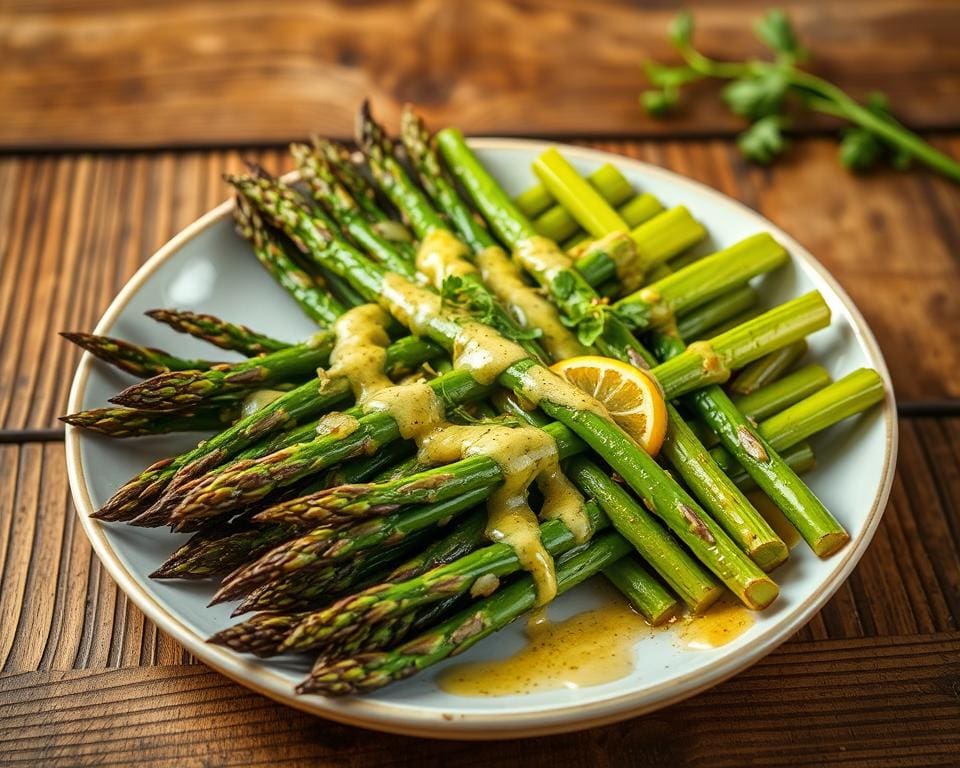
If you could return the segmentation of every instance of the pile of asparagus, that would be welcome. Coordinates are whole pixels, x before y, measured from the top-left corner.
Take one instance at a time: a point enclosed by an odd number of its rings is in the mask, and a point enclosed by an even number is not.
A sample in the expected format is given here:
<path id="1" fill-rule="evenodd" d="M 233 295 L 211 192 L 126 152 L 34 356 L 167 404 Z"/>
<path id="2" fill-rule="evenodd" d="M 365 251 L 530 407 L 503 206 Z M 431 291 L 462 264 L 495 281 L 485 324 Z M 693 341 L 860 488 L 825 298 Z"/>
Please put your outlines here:
<path id="1" fill-rule="evenodd" d="M 727 589 L 753 610 L 770 605 L 779 591 L 769 572 L 788 559 L 789 549 L 745 494 L 755 488 L 766 493 L 821 558 L 846 544 L 849 535 L 798 476 L 815 464 L 807 438 L 883 399 L 883 382 L 873 370 L 858 370 L 835 382 L 819 364 L 796 365 L 806 350 L 805 337 L 829 325 L 830 310 L 816 291 L 764 311 L 751 279 L 782 266 L 790 257 L 772 237 L 761 233 L 711 255 L 700 256 L 705 230 L 683 206 L 666 210 L 652 194 L 637 194 L 615 167 L 606 164 L 584 180 L 557 151 L 548 151 L 534 164 L 541 183 L 513 200 L 503 191 L 454 128 L 431 136 L 412 110 L 404 114 L 399 148 L 363 107 L 356 155 L 331 140 L 291 146 L 302 183 L 292 187 L 257 167 L 227 179 L 236 192 L 236 224 L 260 262 L 320 328 L 307 341 L 286 342 L 208 315 L 164 309 L 147 313 L 159 323 L 247 357 L 242 363 L 186 359 L 112 338 L 76 333 L 63 335 L 96 356 L 142 380 L 112 398 L 113 406 L 65 416 L 67 423 L 119 438 L 179 431 L 214 431 L 189 452 L 159 460 L 126 483 L 94 515 L 101 520 L 194 533 L 154 573 L 154 579 L 219 579 L 213 602 L 238 601 L 234 615 L 255 613 L 210 640 L 257 657 L 308 651 L 317 659 L 298 691 L 334 696 L 374 690 L 462 652 L 537 605 L 537 588 L 510 544 L 488 540 L 484 502 L 504 480 L 504 468 L 488 456 L 474 455 L 439 466 L 426 466 L 391 415 L 355 404 L 352 383 L 329 365 L 338 317 L 369 302 L 395 311 L 383 369 L 392 380 L 426 380 L 455 424 L 536 425 L 552 437 L 566 474 L 583 496 L 590 527 L 586 541 L 561 520 L 541 515 L 540 542 L 554 562 L 558 594 L 601 573 L 652 623 L 662 623 L 684 609 L 702 613 Z M 593 353 L 650 370 L 668 400 L 668 433 L 659 457 L 648 456 L 613 421 L 563 399 L 526 402 L 527 382 L 558 357 Z M 451 349 L 465 323 L 483 323 L 523 349 L 523 355 L 485 383 L 451 363 Z M 410 319 L 385 300 L 385 281 L 399 278 L 440 296 L 439 313 Z M 439 233 L 462 244 L 456 274 L 426 274 L 418 268 L 418 244 Z M 513 291 L 493 291 L 485 271 L 494 267 L 513 276 Z M 530 321 L 545 312 L 563 320 L 548 335 Z"/>

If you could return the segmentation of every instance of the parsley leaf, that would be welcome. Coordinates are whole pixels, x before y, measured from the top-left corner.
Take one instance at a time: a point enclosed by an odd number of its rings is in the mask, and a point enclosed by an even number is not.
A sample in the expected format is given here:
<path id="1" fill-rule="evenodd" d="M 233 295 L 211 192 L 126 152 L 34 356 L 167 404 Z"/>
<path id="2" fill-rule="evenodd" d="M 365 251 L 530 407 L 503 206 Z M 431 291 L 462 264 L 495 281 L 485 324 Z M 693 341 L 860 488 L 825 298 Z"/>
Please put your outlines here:
<path id="1" fill-rule="evenodd" d="M 760 40 L 777 54 L 779 59 L 791 62 L 806 59 L 806 52 L 799 44 L 791 23 L 788 17 L 782 10 L 774 9 L 765 14 L 755 25 L 755 33 Z"/>
<path id="2" fill-rule="evenodd" d="M 684 11 L 677 16 L 670 25 L 668 34 L 673 44 L 679 48 L 688 47 L 692 41 L 694 26 L 693 16 L 690 12 Z"/>
<path id="3" fill-rule="evenodd" d="M 771 70 L 757 76 L 735 80 L 723 90 L 723 99 L 734 113 L 749 118 L 756 119 L 777 113 L 781 109 L 789 84 L 786 74 L 779 70 Z"/>
<path id="4" fill-rule="evenodd" d="M 751 160 L 765 165 L 771 162 L 786 149 L 787 143 L 782 131 L 786 121 L 780 116 L 771 115 L 762 118 L 754 123 L 738 137 L 737 144 L 744 156 Z"/>

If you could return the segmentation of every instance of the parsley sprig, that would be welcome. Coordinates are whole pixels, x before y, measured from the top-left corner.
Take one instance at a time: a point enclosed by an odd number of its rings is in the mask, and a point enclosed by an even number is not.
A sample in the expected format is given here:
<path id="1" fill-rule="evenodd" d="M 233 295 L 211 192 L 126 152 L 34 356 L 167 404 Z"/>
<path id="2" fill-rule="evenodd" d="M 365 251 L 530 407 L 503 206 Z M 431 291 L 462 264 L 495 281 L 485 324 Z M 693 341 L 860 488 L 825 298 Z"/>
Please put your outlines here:
<path id="1" fill-rule="evenodd" d="M 646 73 L 654 89 L 641 94 L 641 102 L 650 115 L 663 115 L 677 104 L 683 86 L 705 79 L 729 80 L 721 95 L 732 112 L 750 121 L 750 125 L 738 138 L 738 147 L 747 158 L 768 165 L 787 149 L 788 143 L 784 132 L 789 126 L 788 107 L 794 105 L 842 119 L 852 124 L 843 132 L 838 157 L 844 166 L 855 171 L 866 171 L 882 161 L 904 170 L 915 159 L 956 182 L 960 182 L 960 163 L 935 149 L 892 117 L 886 99 L 880 94 L 872 94 L 863 105 L 831 83 L 798 67 L 809 58 L 807 50 L 801 46 L 787 15 L 779 10 L 771 10 L 755 26 L 756 35 L 774 54 L 773 60 L 719 61 L 704 56 L 693 45 L 693 16 L 685 11 L 670 26 L 670 38 L 686 62 L 680 66 L 667 66 L 654 62 L 646 63 Z"/>

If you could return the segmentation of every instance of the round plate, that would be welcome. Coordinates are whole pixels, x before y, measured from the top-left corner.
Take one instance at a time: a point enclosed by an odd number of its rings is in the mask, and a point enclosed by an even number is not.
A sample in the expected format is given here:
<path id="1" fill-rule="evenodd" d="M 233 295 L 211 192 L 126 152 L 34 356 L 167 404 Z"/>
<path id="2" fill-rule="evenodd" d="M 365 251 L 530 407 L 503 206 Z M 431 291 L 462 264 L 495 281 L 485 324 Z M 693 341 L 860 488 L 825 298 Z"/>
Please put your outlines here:
<path id="1" fill-rule="evenodd" d="M 152 582 L 147 577 L 183 539 L 166 531 L 103 524 L 88 518 L 118 486 L 156 459 L 195 445 L 197 435 L 115 441 L 67 427 L 66 442 L 70 483 L 81 523 L 104 565 L 123 591 L 161 628 L 207 664 L 244 685 L 284 703 L 338 721 L 391 732 L 446 738 L 507 738 L 573 730 L 615 721 L 665 706 L 710 687 L 758 661 L 805 624 L 827 601 L 859 561 L 877 526 L 889 495 L 897 451 L 897 422 L 888 373 L 876 341 L 855 306 L 824 268 L 798 243 L 753 211 L 709 188 L 659 168 L 603 152 L 563 146 L 564 153 L 582 174 L 608 161 L 616 164 L 637 189 L 653 193 L 668 206 L 684 203 L 711 233 L 704 249 L 722 248 L 758 231 L 769 231 L 791 251 L 791 264 L 764 278 L 762 296 L 769 306 L 817 288 L 833 310 L 832 326 L 810 338 L 810 357 L 825 365 L 835 378 L 865 365 L 877 369 L 887 382 L 888 395 L 882 407 L 832 429 L 813 440 L 820 467 L 808 476 L 808 483 L 851 533 L 852 540 L 838 555 L 821 562 L 803 544 L 794 549 L 789 563 L 775 573 L 782 592 L 773 607 L 758 614 L 752 627 L 729 644 L 712 650 L 683 649 L 672 632 L 659 632 L 637 643 L 635 671 L 625 678 L 598 686 L 493 698 L 470 698 L 446 694 L 435 683 L 444 664 L 370 695 L 337 700 L 294 695 L 294 686 L 308 668 L 308 658 L 258 660 L 205 643 L 205 637 L 231 623 L 229 606 L 205 607 L 214 587 L 207 583 Z M 132 278 L 111 305 L 95 330 L 147 345 L 170 348 L 187 357 L 211 356 L 211 347 L 152 322 L 142 312 L 159 306 L 210 312 L 286 340 L 303 339 L 315 329 L 253 258 L 247 245 L 232 232 L 231 203 L 224 203 L 184 230 L 155 254 Z M 531 161 L 549 145 L 532 141 L 480 139 L 471 142 L 483 161 L 512 194 L 532 184 Z M 68 403 L 70 412 L 101 406 L 130 379 L 84 354 L 76 374 Z M 522 622 L 517 622 L 449 663 L 507 656 L 523 645 Z M 587 583 L 551 604 L 550 615 L 559 619 L 589 607 L 598 600 L 594 587 Z"/>

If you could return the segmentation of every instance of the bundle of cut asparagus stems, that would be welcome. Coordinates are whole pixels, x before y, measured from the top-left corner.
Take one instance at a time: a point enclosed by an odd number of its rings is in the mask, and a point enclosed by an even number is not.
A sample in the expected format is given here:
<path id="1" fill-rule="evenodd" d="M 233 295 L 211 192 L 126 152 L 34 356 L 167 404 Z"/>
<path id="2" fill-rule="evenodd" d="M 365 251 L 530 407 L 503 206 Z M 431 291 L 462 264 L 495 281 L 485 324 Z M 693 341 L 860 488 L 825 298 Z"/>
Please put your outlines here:
<path id="1" fill-rule="evenodd" d="M 829 325 L 830 311 L 817 291 L 765 310 L 750 280 L 784 265 L 790 256 L 764 232 L 708 256 L 693 248 L 707 233 L 684 206 L 666 209 L 650 194 L 638 194 L 613 166 L 605 165 L 585 179 L 554 149 L 541 155 L 534 168 L 542 183 L 511 200 L 453 128 L 432 136 L 411 109 L 403 114 L 401 150 L 363 107 L 358 123 L 358 155 L 327 139 L 291 146 L 302 180 L 291 186 L 259 168 L 227 179 L 236 191 L 236 225 L 266 269 L 320 328 L 307 341 L 285 342 L 209 315 L 165 309 L 147 313 L 169 327 L 248 357 L 239 363 L 192 360 L 111 338 L 75 333 L 64 335 L 98 357 L 143 380 L 116 395 L 113 406 L 63 417 L 70 424 L 120 438 L 183 431 L 214 431 L 190 451 L 158 461 L 127 482 L 94 515 L 100 520 L 194 532 L 152 576 L 161 579 L 221 579 L 213 602 L 239 601 L 234 615 L 251 614 L 210 641 L 260 657 L 307 651 L 317 659 L 298 691 L 334 696 L 374 690 L 453 656 L 592 576 L 602 574 L 653 624 L 684 610 L 703 613 L 726 589 L 752 610 L 769 606 L 779 591 L 769 573 L 788 558 L 789 549 L 744 493 L 758 488 L 773 501 L 818 556 L 826 558 L 844 546 L 849 535 L 799 477 L 815 463 L 807 438 L 883 400 L 883 382 L 874 370 L 858 370 L 834 382 L 819 364 L 795 365 L 806 352 L 805 337 Z M 666 432 L 658 457 L 650 456 L 611 417 L 603 404 L 549 369 L 552 362 L 588 355 L 612 358 L 649 372 L 666 400 Z"/>

